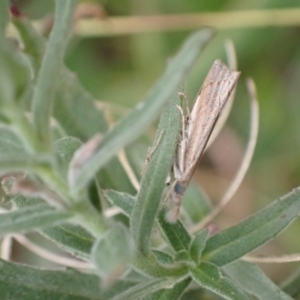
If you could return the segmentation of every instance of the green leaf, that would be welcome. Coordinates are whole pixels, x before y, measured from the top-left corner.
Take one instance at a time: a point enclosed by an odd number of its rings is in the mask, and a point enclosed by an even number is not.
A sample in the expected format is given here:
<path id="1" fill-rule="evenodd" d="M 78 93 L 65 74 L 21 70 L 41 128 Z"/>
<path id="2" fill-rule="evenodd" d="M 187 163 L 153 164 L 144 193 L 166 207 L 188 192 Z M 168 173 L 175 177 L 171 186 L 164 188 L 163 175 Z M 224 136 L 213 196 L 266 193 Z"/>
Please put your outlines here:
<path id="1" fill-rule="evenodd" d="M 167 278 L 163 279 L 156 279 L 147 281 L 146 283 L 142 283 L 137 285 L 133 287 L 113 298 L 110 300 L 128 300 L 141 299 L 150 293 L 153 293 L 163 288 L 172 288 L 176 283 L 176 279 L 174 278 Z"/>
<path id="2" fill-rule="evenodd" d="M 190 256 L 195 263 L 197 264 L 200 262 L 201 256 L 202 253 L 205 247 L 207 238 L 208 236 L 208 231 L 207 229 L 203 229 L 195 236 L 190 245 L 189 250 Z"/>
<path id="3" fill-rule="evenodd" d="M 92 96 L 83 88 L 76 75 L 65 67 L 62 67 L 62 71 L 55 96 L 53 113 L 55 118 L 62 126 L 68 135 L 76 137 L 83 141 L 87 140 L 99 132 L 104 132 L 108 129 L 102 110 L 98 108 Z M 39 68 L 46 48 L 46 40 L 39 34 L 36 31 L 28 20 L 24 18 L 13 18 L 12 20 L 18 31 L 25 47 L 24 52 L 31 57 L 35 70 Z M 89 119 L 89 123 L 85 121 Z"/>
<path id="4" fill-rule="evenodd" d="M 193 65 L 200 51 L 212 36 L 212 30 L 203 30 L 200 32 L 196 32 L 186 41 L 181 50 L 168 66 L 165 73 L 145 99 L 144 102 L 138 104 L 136 108 L 118 122 L 103 138 L 102 144 L 95 155 L 86 165 L 78 177 L 78 184 L 75 185 L 78 191 L 82 190 L 92 178 L 100 168 L 104 166 L 113 156 L 117 154 L 119 150 L 132 142 L 144 132 L 147 128 L 155 119 L 165 103 L 171 99 L 184 78 L 187 72 Z"/>
<path id="5" fill-rule="evenodd" d="M 105 278 L 114 278 L 122 274 L 122 272 L 127 266 L 131 261 L 134 255 L 135 251 L 133 241 L 132 241 L 128 231 L 123 225 L 117 224 L 114 228 L 110 229 L 102 236 L 96 241 L 92 249 L 91 258 L 97 268 L 97 271 L 99 275 Z"/>
<path id="6" fill-rule="evenodd" d="M 189 289 L 184 293 L 180 299 L 181 300 L 194 300 L 205 299 L 207 293 L 206 292 L 202 287 L 201 289 L 198 285 L 198 288 L 194 287 L 190 289 Z"/>
<path id="7" fill-rule="evenodd" d="M 297 188 L 288 194 L 239 224 L 228 229 L 218 233 L 207 240 L 206 247 L 203 252 L 202 260 L 208 261 L 220 266 L 225 265 L 241 257 L 275 237 L 289 225 L 294 219 L 298 217 L 300 209 L 300 188 Z"/>
<path id="8" fill-rule="evenodd" d="M 0 237 L 10 233 L 15 233 L 20 232 L 24 233 L 29 231 L 43 228 L 63 222 L 69 219 L 73 214 L 64 211 L 60 211 L 53 208 L 46 204 L 40 204 L 28 207 L 16 210 L 16 211 L 5 213 L 0 215 Z"/>
<path id="9" fill-rule="evenodd" d="M 158 221 L 161 229 L 166 238 L 170 244 L 176 252 L 183 250 L 187 250 L 189 249 L 189 245 L 191 241 L 189 234 L 180 221 L 176 221 L 178 222 L 172 224 L 166 221 L 165 218 L 165 211 L 163 210 L 159 213 L 158 217 Z"/>
<path id="10" fill-rule="evenodd" d="M 228 278 L 223 276 L 218 268 L 212 264 L 208 263 L 201 263 L 197 269 L 190 269 L 190 273 L 192 277 L 198 284 L 204 288 L 209 290 L 229 300 L 243 300 L 248 298 L 244 293 L 240 287 L 236 285 Z"/>
<path id="11" fill-rule="evenodd" d="M 188 250 L 191 239 L 187 231 L 179 220 L 175 224 L 171 224 L 165 220 L 165 212 L 161 211 L 159 214 L 158 219 L 159 224 L 165 236 L 175 250 L 176 251 L 184 250 Z M 104 195 L 107 201 L 116 206 L 122 209 L 125 214 L 130 217 L 132 212 L 135 201 L 135 197 L 125 193 L 120 193 L 113 190 L 104 190 Z M 156 253 L 156 249 L 154 253 L 157 258 Z"/>
<path id="12" fill-rule="evenodd" d="M 209 200 L 202 190 L 201 189 L 196 183 L 192 181 L 189 185 L 184 195 L 183 201 L 182 202 L 182 206 L 184 210 L 188 215 L 190 218 L 194 223 L 198 222 L 206 216 L 211 210 L 211 204 Z"/>
<path id="13" fill-rule="evenodd" d="M 6 174 L 4 173 L 15 171 L 24 171 L 28 172 L 29 170 L 34 171 L 44 167 L 49 167 L 50 162 L 50 158 L 48 156 L 42 155 L 37 155 L 21 153 L 13 153 L 9 152 L 2 155 L 0 155 L 0 166 L 1 174 Z"/>
<path id="14" fill-rule="evenodd" d="M 163 265 L 158 263 L 155 256 L 151 253 L 150 255 L 146 257 L 146 256 L 139 254 L 136 255 L 132 264 L 133 265 L 135 270 L 143 274 L 145 274 L 151 277 L 161 278 L 170 277 L 175 277 L 179 278 L 186 276 L 186 275 L 188 271 L 187 267 L 185 263 L 175 263 L 171 265 Z"/>
<path id="15" fill-rule="evenodd" d="M 162 251 L 156 250 L 152 250 L 152 252 L 154 255 L 156 259 L 159 263 L 163 265 L 168 264 L 172 264 L 174 261 L 172 257 L 168 254 Z"/>
<path id="16" fill-rule="evenodd" d="M 63 178 L 66 178 L 69 166 L 69 164 L 72 158 L 74 153 L 82 144 L 77 138 L 69 137 L 65 137 L 56 141 L 53 146 L 54 147 L 54 151 L 56 154 L 59 160 L 59 166 L 58 166 L 62 171 L 63 175 L 66 177 Z"/>
<path id="17" fill-rule="evenodd" d="M 1 39 L 0 42 L 0 97 L 1 117 L 11 121 L 15 116 L 15 112 L 12 110 L 16 109 L 14 105 L 16 101 L 24 91 L 30 82 L 30 70 L 28 62 L 18 51 L 18 49 L 12 47 L 5 39 Z"/>
<path id="18" fill-rule="evenodd" d="M 51 240 L 55 243 L 62 249 L 74 255 L 75 256 L 85 260 L 89 260 L 92 247 L 95 241 L 94 237 L 81 227 L 76 225 L 66 223 L 61 225 L 47 228 L 38 231 L 47 238 Z M 14 204 L 18 207 L 22 208 L 30 206 L 37 205 L 44 203 L 41 199 L 37 198 L 26 198 L 20 195 L 16 195 L 12 200 Z"/>
<path id="19" fill-rule="evenodd" d="M 140 187 L 131 217 L 131 230 L 137 246 L 142 253 L 148 254 L 151 238 L 150 238 L 159 206 L 165 187 L 165 182 L 168 175 L 173 161 L 173 156 L 169 153 L 175 153 L 175 149 L 177 142 L 179 129 L 181 120 L 179 110 L 173 101 L 164 110 L 159 123 L 152 153 L 142 178 Z"/>
<path id="20" fill-rule="evenodd" d="M 136 198 L 126 193 L 118 192 L 114 190 L 105 190 L 103 194 L 107 201 L 113 205 L 114 205 L 122 209 L 123 212 L 129 217 L 131 216 Z"/>
<path id="21" fill-rule="evenodd" d="M 188 278 L 174 285 L 174 287 L 170 289 L 163 289 L 156 292 L 150 295 L 143 298 L 142 300 L 173 300 L 180 299 L 181 296 L 190 283 L 191 282 L 191 278 L 189 276 Z"/>
<path id="22" fill-rule="evenodd" d="M 66 131 L 68 135 L 76 137 L 83 141 L 85 141 L 89 139 L 99 132 L 104 133 L 108 128 L 103 112 L 96 104 L 93 97 L 83 88 L 76 75 L 64 67 L 56 96 L 54 106 L 54 110 L 53 114 L 56 119 Z"/>
<path id="23" fill-rule="evenodd" d="M 61 225 L 40 230 L 41 234 L 54 242 L 62 249 L 81 259 L 88 260 L 90 259 L 91 250 L 95 240 L 93 236 L 84 229 L 82 227 L 70 224 L 63 224 Z"/>
<path id="24" fill-rule="evenodd" d="M 223 268 L 223 269 L 229 277 L 242 286 L 245 291 L 254 296 L 258 299 L 263 300 L 267 299 L 278 300 L 292 300 L 292 298 L 286 294 L 265 275 L 261 270 L 261 269 L 254 264 L 248 262 L 242 261 L 237 261 L 230 264 Z"/>
<path id="25" fill-rule="evenodd" d="M 10 263 L 0 260 L 0 298 L 3 299 L 42 300 L 58 299 L 61 300 L 108 300 L 134 285 L 135 284 L 130 282 L 118 281 L 109 288 L 105 290 L 101 290 L 101 283 L 99 277 L 95 275 L 75 271 L 70 269 L 62 271 L 60 270 L 43 270 L 26 266 Z"/>
<path id="26" fill-rule="evenodd" d="M 34 93 L 32 103 L 33 123 L 39 139 L 44 146 L 50 147 L 51 135 L 50 124 L 49 120 L 51 115 L 52 105 L 53 99 L 59 83 L 59 79 L 63 65 L 63 57 L 67 45 L 73 19 L 73 15 L 76 7 L 77 1 L 75 0 L 66 0 L 64 1 L 56 0 L 55 19 L 46 50 L 37 79 Z"/>
<path id="27" fill-rule="evenodd" d="M 24 154 L 25 150 L 20 139 L 10 127 L 4 125 L 0 125 L 0 156 L 3 155 L 7 155 L 8 153 L 13 154 L 11 153 L 18 154 Z"/>
<path id="28" fill-rule="evenodd" d="M 191 263 L 191 260 L 189 254 L 186 250 L 180 250 L 182 251 L 176 252 L 175 258 L 174 256 L 174 261 L 178 262 L 182 262 Z"/>
<path id="29" fill-rule="evenodd" d="M 29 56 L 31 63 L 33 67 L 34 77 L 36 77 L 36 73 L 38 72 L 43 56 L 45 52 L 46 44 L 46 40 L 39 34 L 37 32 L 32 25 L 32 24 L 27 18 L 21 17 L 17 17 L 11 16 L 11 20 L 18 32 L 22 40 L 23 46 L 24 47 L 23 52 Z"/>
<path id="30" fill-rule="evenodd" d="M 130 194 L 136 193 L 136 191 L 128 177 L 128 175 L 121 164 L 119 160 L 115 157 L 106 165 L 99 171 L 97 175 L 97 179 L 101 182 L 101 188 L 118 190 L 126 192 Z M 115 175 L 118 174 L 118 176 Z M 122 180 L 119 179 L 122 178 Z"/>

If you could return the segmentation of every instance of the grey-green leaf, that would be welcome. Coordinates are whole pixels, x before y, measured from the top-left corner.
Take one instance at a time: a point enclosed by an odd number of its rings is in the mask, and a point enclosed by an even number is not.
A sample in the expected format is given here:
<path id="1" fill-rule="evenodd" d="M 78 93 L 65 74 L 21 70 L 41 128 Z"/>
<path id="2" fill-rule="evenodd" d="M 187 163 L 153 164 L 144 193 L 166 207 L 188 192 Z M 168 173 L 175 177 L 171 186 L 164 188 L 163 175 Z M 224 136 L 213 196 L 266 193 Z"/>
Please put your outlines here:
<path id="1" fill-rule="evenodd" d="M 98 108 L 93 97 L 83 88 L 76 75 L 72 73 L 68 69 L 64 68 L 62 72 L 62 78 L 59 84 L 54 105 L 54 116 L 69 135 L 79 138 L 84 142 L 99 132 L 104 133 L 108 127 L 102 110 Z"/>
<path id="2" fill-rule="evenodd" d="M 38 169 L 44 166 L 48 167 L 50 162 L 50 158 L 47 156 L 29 154 L 23 153 L 13 153 L 9 152 L 4 154 L 0 155 L 0 174 L 4 174 L 8 172 L 17 171 L 26 171 L 28 172 L 29 170 L 33 171 Z"/>
<path id="3" fill-rule="evenodd" d="M 228 278 L 222 275 L 220 271 L 217 267 L 212 264 L 208 263 L 201 263 L 197 269 L 190 269 L 190 273 L 193 279 L 204 288 L 209 290 L 229 300 L 245 300 L 249 298 L 245 294 L 240 287 L 235 284 Z"/>
<path id="4" fill-rule="evenodd" d="M 166 278 L 162 279 L 156 279 L 150 280 L 144 283 L 139 284 L 135 286 L 120 294 L 112 299 L 111 300 L 135 300 L 141 299 L 147 295 L 151 293 L 153 293 L 164 288 L 172 288 L 175 283 L 176 283 L 176 279 L 174 278 Z"/>
<path id="5" fill-rule="evenodd" d="M 203 252 L 202 260 L 209 261 L 219 266 L 225 265 L 239 258 L 272 239 L 287 227 L 294 219 L 298 217 L 300 210 L 300 188 L 297 188 L 288 194 L 239 224 L 228 229 L 218 233 L 207 240 L 206 247 Z"/>
<path id="6" fill-rule="evenodd" d="M 158 220 L 160 227 L 162 231 L 169 243 L 173 248 L 176 252 L 183 250 L 188 250 L 191 239 L 190 235 L 189 234 L 181 222 L 179 221 L 173 224 L 170 223 L 165 220 L 165 210 L 163 210 L 159 213 L 158 218 Z"/>
<path id="7" fill-rule="evenodd" d="M 122 210 L 129 218 L 131 215 L 133 210 L 134 204 L 136 200 L 135 197 L 132 196 L 126 193 L 118 192 L 114 190 L 105 190 L 103 194 L 107 201 L 113 205 L 114 205 L 122 209 Z"/>
<path id="8" fill-rule="evenodd" d="M 142 300 L 173 300 L 180 299 L 181 296 L 190 283 L 191 282 L 191 278 L 189 277 L 173 286 L 175 287 L 171 288 L 172 289 L 163 289 L 156 292 L 150 295 L 143 298 Z"/>
<path id="9" fill-rule="evenodd" d="M 109 230 L 102 236 L 96 241 L 92 249 L 91 258 L 97 268 L 97 272 L 104 278 L 109 279 L 115 279 L 115 277 L 122 274 L 122 270 L 124 270 L 131 261 L 134 255 L 135 251 L 133 242 L 131 238 L 127 229 L 121 224 L 117 224 L 116 226 Z"/>
<path id="10" fill-rule="evenodd" d="M 12 233 L 22 232 L 22 233 L 47 227 L 51 225 L 55 225 L 67 221 L 73 214 L 63 211 L 57 210 L 46 204 L 38 204 L 33 206 L 32 206 L 16 210 L 16 211 L 5 213 L 0 215 L 0 236 Z"/>
<path id="11" fill-rule="evenodd" d="M 138 104 L 134 110 L 118 122 L 103 138 L 103 142 L 97 153 L 95 154 L 94 158 L 89 161 L 78 177 L 78 184 L 74 186 L 79 190 L 83 189 L 101 167 L 102 167 L 123 147 L 129 144 L 142 134 L 155 119 L 165 103 L 173 97 L 178 87 L 185 77 L 187 72 L 193 65 L 196 59 L 204 46 L 212 36 L 212 31 L 206 29 L 195 33 L 186 41 L 181 50 L 177 55 L 169 64 L 165 73 L 148 95 L 143 102 Z"/>
<path id="12" fill-rule="evenodd" d="M 59 167 L 66 179 L 68 168 L 69 168 L 69 164 L 72 158 L 74 153 L 82 144 L 80 140 L 76 138 L 70 137 L 65 137 L 56 141 L 53 146 L 54 146 L 54 150 L 56 155 L 57 155 L 59 162 Z"/>
<path id="13" fill-rule="evenodd" d="M 44 299 L 75 300 L 107 300 L 121 293 L 134 285 L 134 283 L 122 281 L 118 281 L 109 288 L 105 290 L 101 288 L 101 283 L 99 277 L 95 275 L 74 271 L 70 269 L 66 270 L 43 270 L 22 265 L 10 263 L 0 260 L 0 299 L 7 299 L 38 300 Z"/>
<path id="14" fill-rule="evenodd" d="M 61 248 L 66 251 L 80 258 L 85 260 L 90 258 L 90 254 L 94 240 L 93 236 L 81 227 L 73 224 L 66 223 L 60 225 L 48 227 L 43 229 L 39 230 L 40 233 L 57 244 Z M 27 198 L 21 195 L 16 195 L 12 200 L 15 205 L 20 208 L 24 208 L 45 203 L 41 199 L 37 198 Z"/>
<path id="15" fill-rule="evenodd" d="M 189 185 L 184 195 L 184 198 L 182 202 L 182 206 L 184 210 L 190 218 L 194 223 L 198 222 L 207 215 L 210 211 L 212 206 L 204 192 L 201 189 L 196 183 L 192 181 Z"/>
<path id="16" fill-rule="evenodd" d="M 137 246 L 140 251 L 147 254 L 149 252 L 150 238 L 159 206 L 165 187 L 165 182 L 170 170 L 173 159 L 172 153 L 175 153 L 175 149 L 177 142 L 179 129 L 181 120 L 179 111 L 175 104 L 177 104 L 173 100 L 164 110 L 159 123 L 155 140 L 153 147 L 153 153 L 150 154 L 149 160 L 142 178 L 140 187 L 132 214 L 131 219 L 131 230 Z"/>
<path id="17" fill-rule="evenodd" d="M 236 261 L 224 267 L 223 269 L 229 277 L 239 284 L 250 294 L 254 295 L 258 299 L 263 300 L 267 299 L 278 300 L 292 300 L 292 298 L 285 293 L 277 286 L 263 273 L 261 269 L 254 264 L 243 261 Z"/>
<path id="18" fill-rule="evenodd" d="M 24 154 L 25 152 L 24 148 L 20 139 L 10 127 L 1 124 L 0 129 L 0 156 L 2 155 L 6 155 L 7 153 Z"/>
<path id="19" fill-rule="evenodd" d="M 32 101 L 33 123 L 37 134 L 40 140 L 46 147 L 50 147 L 51 135 L 50 124 L 49 120 L 52 112 L 52 104 L 54 99 L 54 95 L 57 89 L 59 82 L 59 76 L 63 67 L 63 59 L 65 50 L 68 42 L 68 38 L 70 34 L 73 19 L 73 15 L 77 4 L 77 0 L 66 0 L 64 1 L 56 0 L 55 16 L 54 20 L 55 20 L 49 39 L 46 50 L 37 79 Z"/>
<path id="20" fill-rule="evenodd" d="M 60 225 L 46 228 L 39 231 L 40 233 L 57 244 L 60 248 L 68 252 L 77 257 L 85 260 L 89 260 L 92 247 L 95 241 L 93 237 L 85 230 L 79 226 L 71 224 L 64 224 Z"/>
<path id="21" fill-rule="evenodd" d="M 207 238 L 208 236 L 208 231 L 207 229 L 203 229 L 195 236 L 190 245 L 189 250 L 190 256 L 195 263 L 197 264 L 200 262 L 201 254 L 205 247 Z"/>
<path id="22" fill-rule="evenodd" d="M 162 265 L 171 264 L 175 261 L 174 260 L 170 255 L 165 252 L 157 250 L 152 250 L 152 252 L 154 255 L 157 261 L 158 262 Z"/>

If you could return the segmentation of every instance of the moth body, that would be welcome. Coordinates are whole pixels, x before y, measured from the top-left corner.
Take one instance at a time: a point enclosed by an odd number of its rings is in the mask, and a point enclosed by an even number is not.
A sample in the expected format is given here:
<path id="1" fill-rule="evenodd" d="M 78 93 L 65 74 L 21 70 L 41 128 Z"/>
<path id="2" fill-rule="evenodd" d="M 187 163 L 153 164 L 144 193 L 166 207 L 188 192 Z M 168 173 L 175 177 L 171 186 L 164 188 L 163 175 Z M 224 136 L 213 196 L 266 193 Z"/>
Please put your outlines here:
<path id="1" fill-rule="evenodd" d="M 170 222 L 175 222 L 178 217 L 182 200 L 184 193 L 188 186 L 190 181 L 201 158 L 211 134 L 220 114 L 231 94 L 237 82 L 240 73 L 234 70 L 229 69 L 226 65 L 217 59 L 212 66 L 198 94 L 191 112 L 186 108 L 187 114 L 185 115 L 183 108 L 179 107 L 182 120 L 182 125 L 172 170 L 174 181 L 171 187 L 171 196 L 172 206 L 165 218 Z"/>

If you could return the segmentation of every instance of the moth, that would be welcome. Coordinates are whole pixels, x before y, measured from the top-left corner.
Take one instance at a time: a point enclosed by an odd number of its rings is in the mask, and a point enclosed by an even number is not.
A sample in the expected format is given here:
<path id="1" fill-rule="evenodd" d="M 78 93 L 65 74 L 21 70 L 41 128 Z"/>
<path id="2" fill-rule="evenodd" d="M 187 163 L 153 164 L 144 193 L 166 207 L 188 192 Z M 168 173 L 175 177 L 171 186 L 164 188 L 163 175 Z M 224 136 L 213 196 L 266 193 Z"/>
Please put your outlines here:
<path id="1" fill-rule="evenodd" d="M 172 183 L 170 193 L 171 199 L 171 208 L 166 215 L 166 219 L 172 223 L 177 221 L 183 196 L 195 171 L 204 151 L 211 134 L 218 119 L 237 82 L 240 72 L 230 69 L 220 60 L 216 60 L 213 64 L 207 76 L 204 81 L 190 113 L 186 108 L 187 112 L 185 115 L 182 107 L 178 107 L 181 113 L 182 119 L 182 127 L 177 146 L 172 169 L 173 185 Z"/>

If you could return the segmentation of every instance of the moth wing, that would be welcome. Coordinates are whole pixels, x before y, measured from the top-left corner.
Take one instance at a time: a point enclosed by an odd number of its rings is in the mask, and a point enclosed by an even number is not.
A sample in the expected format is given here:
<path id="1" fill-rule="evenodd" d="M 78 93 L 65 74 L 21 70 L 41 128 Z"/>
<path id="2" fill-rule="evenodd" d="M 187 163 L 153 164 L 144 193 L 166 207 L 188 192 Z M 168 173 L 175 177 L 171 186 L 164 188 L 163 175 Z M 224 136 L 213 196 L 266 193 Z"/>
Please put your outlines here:
<path id="1" fill-rule="evenodd" d="M 184 178 L 189 182 L 202 155 L 218 118 L 237 82 L 240 72 L 235 71 L 230 69 L 224 64 L 220 60 L 216 60 L 210 70 L 200 90 L 197 98 L 191 112 L 188 126 L 186 151 L 185 156 Z"/>

